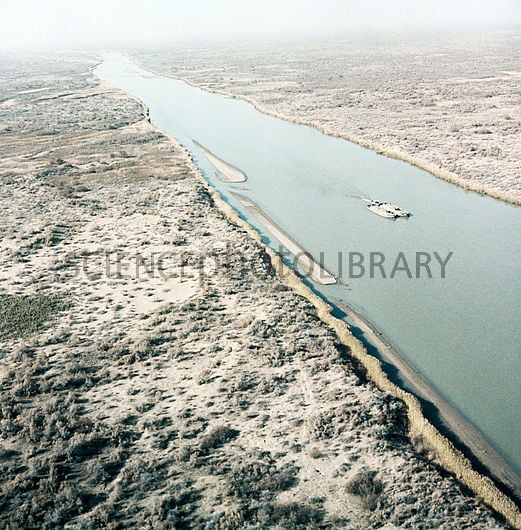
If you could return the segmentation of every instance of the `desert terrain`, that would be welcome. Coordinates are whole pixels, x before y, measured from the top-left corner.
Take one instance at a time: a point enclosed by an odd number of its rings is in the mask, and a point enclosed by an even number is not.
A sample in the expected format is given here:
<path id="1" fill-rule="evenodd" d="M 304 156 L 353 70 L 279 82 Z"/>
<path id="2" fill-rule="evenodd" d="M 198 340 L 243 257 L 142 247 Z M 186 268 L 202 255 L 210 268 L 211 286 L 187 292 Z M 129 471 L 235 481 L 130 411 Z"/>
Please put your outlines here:
<path id="1" fill-rule="evenodd" d="M 168 51 L 140 50 L 131 54 L 143 67 L 183 79 L 203 88 L 247 99 L 263 111 L 298 122 L 310 124 L 331 134 L 342 136 L 385 154 L 405 160 L 464 187 L 517 203 L 521 203 L 521 160 L 519 156 L 519 137 L 521 133 L 521 34 L 517 31 L 489 31 L 411 35 L 407 38 L 391 36 L 347 38 L 341 37 L 259 42 L 255 45 L 242 43 L 172 48 Z"/>
<path id="2" fill-rule="evenodd" d="M 217 529 L 246 528 L 504 528 L 508 526 L 437 463 L 437 455 L 410 429 L 403 403 L 377 388 L 308 301 L 294 293 L 275 272 L 265 249 L 222 213 L 182 147 L 153 127 L 140 103 L 91 76 L 95 56 L 79 55 L 1 57 L 0 128 L 0 266 L 0 527 L 5 528 L 194 528 Z M 211 81 L 216 74 L 211 71 L 196 74 Z"/>

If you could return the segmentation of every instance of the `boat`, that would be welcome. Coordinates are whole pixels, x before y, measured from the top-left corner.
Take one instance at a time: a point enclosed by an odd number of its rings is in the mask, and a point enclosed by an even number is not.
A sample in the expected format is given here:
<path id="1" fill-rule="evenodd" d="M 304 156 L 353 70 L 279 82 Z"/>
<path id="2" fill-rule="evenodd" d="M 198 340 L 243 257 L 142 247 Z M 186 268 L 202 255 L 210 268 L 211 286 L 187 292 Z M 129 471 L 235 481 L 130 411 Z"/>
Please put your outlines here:
<path id="1" fill-rule="evenodd" d="M 409 217 L 411 213 L 395 205 L 390 203 L 385 203 L 374 199 L 369 201 L 367 199 L 366 202 L 368 202 L 367 208 L 374 213 L 382 217 L 386 218 Z"/>
<path id="2" fill-rule="evenodd" d="M 381 216 L 381 217 L 388 218 L 395 218 L 396 216 L 395 214 L 388 211 L 387 209 L 383 208 L 382 204 L 378 201 L 374 200 L 372 200 L 367 206 L 368 209 L 374 213 Z"/>
<path id="3" fill-rule="evenodd" d="M 392 213 L 397 217 L 409 217 L 411 214 L 407 211 L 393 204 L 389 203 L 383 203 L 382 206 L 384 208 L 391 213 Z"/>

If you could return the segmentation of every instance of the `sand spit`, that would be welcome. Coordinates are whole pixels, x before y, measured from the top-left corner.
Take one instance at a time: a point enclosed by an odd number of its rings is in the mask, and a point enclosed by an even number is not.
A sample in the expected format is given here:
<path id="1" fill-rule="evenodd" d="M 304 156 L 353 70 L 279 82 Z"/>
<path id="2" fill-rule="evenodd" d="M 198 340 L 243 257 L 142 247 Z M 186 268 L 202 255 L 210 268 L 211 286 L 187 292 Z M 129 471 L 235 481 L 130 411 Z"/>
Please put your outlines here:
<path id="1" fill-rule="evenodd" d="M 304 276 L 310 278 L 317 283 L 325 285 L 335 284 L 339 281 L 312 257 L 313 256 L 300 245 L 269 217 L 265 213 L 253 200 L 243 195 L 234 192 L 233 194 L 277 240 L 295 256 L 295 266 L 298 272 Z"/>
<path id="2" fill-rule="evenodd" d="M 480 34 L 432 36 L 406 42 L 390 40 L 372 44 L 363 40 L 276 43 L 277 53 L 270 44 L 254 47 L 212 49 L 210 62 L 207 49 L 196 49 L 140 53 L 138 57 L 141 66 L 160 75 L 168 75 L 209 91 L 248 101 L 262 112 L 289 121 L 314 127 L 329 135 L 340 137 L 387 156 L 404 161 L 469 190 L 486 194 L 516 204 L 521 204 L 521 168 L 518 152 L 521 118 L 519 100 L 519 77 L 504 72 L 517 72 L 519 45 L 508 32 L 480 32 Z M 472 83 L 462 83 L 461 78 L 472 78 Z"/>
<path id="3" fill-rule="evenodd" d="M 196 141 L 192 140 L 194 144 L 203 151 L 205 156 L 214 167 L 224 178 L 217 175 L 219 179 L 226 182 L 235 183 L 245 182 L 247 178 L 246 174 L 236 167 L 230 164 L 217 156 Z"/>
<path id="4" fill-rule="evenodd" d="M 209 188 L 182 148 L 149 124 L 144 110 L 135 100 L 85 75 L 92 60 L 74 55 L 71 61 L 53 54 L 53 58 L 0 63 L 0 71 L 8 97 L 23 100 L 23 105 L 2 109 L 0 176 L 1 296 L 9 296 L 11 312 L 0 311 L 0 403 L 1 527 L 140 528 L 170 526 L 189 528 L 287 528 L 348 529 L 444 527 L 488 529 L 508 527 L 484 503 L 437 466 L 434 453 L 416 436 L 411 443 L 407 412 L 402 401 L 376 387 L 333 329 L 319 320 L 314 306 L 287 287 L 273 269 L 281 263 L 254 239 L 260 237 Z M 100 89 L 96 96 L 38 103 L 18 92 L 43 86 L 78 93 Z M 40 328 L 27 328 L 27 315 L 40 309 Z M 289 270 L 287 279 L 297 291 L 305 287 Z M 329 312 L 318 304 L 325 321 Z M 62 297 L 73 305 L 54 303 Z M 230 221 L 219 207 L 236 220 Z"/>

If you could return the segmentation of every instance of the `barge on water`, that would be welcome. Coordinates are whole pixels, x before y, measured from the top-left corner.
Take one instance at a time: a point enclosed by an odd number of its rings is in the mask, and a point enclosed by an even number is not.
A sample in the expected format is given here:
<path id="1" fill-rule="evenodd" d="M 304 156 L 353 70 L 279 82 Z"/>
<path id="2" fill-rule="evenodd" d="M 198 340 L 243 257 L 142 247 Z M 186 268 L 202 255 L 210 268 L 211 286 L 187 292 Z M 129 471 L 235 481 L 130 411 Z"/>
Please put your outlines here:
<path id="1" fill-rule="evenodd" d="M 409 217 L 411 213 L 395 205 L 390 203 L 386 203 L 376 200 L 367 201 L 367 208 L 374 213 L 382 217 L 386 218 Z"/>

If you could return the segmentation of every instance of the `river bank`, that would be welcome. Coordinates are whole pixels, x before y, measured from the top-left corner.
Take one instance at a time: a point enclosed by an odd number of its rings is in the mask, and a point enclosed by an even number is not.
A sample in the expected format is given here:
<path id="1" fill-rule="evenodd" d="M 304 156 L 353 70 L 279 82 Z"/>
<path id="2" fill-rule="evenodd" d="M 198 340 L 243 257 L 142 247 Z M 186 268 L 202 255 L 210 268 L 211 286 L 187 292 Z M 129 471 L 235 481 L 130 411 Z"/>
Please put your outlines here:
<path id="1" fill-rule="evenodd" d="M 348 346 L 350 353 L 362 364 L 372 382 L 380 389 L 406 402 L 409 422 L 409 436 L 420 441 L 421 450 L 433 451 L 428 455 L 445 469 L 452 473 L 466 486 L 501 514 L 516 528 L 521 527 L 521 515 L 514 501 L 497 488 L 490 478 L 475 470 L 470 461 L 428 421 L 417 398 L 392 382 L 384 371 L 381 362 L 369 354 L 363 344 L 356 338 L 345 322 L 333 316 L 333 308 L 314 292 L 290 269 L 285 265 L 277 253 L 265 246 L 266 252 L 270 255 L 275 269 L 289 287 L 312 303 L 316 308 L 320 319 L 332 328 L 344 345 Z M 356 322 L 360 323 L 373 334 L 372 339 L 378 348 L 385 347 L 396 365 L 410 384 L 436 404 L 440 409 L 443 418 L 455 431 L 456 436 L 461 436 L 469 447 L 482 449 L 490 446 L 477 431 L 446 403 L 441 396 L 409 367 L 401 355 L 382 338 L 377 338 L 380 333 L 365 319 L 350 309 L 344 306 L 348 315 Z M 490 447 L 491 453 L 484 459 L 496 475 L 507 481 L 508 487 L 518 492 L 519 478 L 506 464 L 502 458 Z M 217 191 L 207 184 L 218 206 L 235 222 L 243 226 L 254 240 L 261 244 L 260 236 L 221 198 Z"/>
<path id="2" fill-rule="evenodd" d="M 367 318 L 341 302 L 332 300 L 334 307 L 339 308 L 346 316 L 352 328 L 356 329 L 357 335 L 364 343 L 367 348 L 375 348 L 374 354 L 384 363 L 389 363 L 391 367 L 385 370 L 393 381 L 397 380 L 423 402 L 424 413 L 438 428 L 443 427 L 444 435 L 451 437 L 452 441 L 463 445 L 466 456 L 470 458 L 474 465 L 485 466 L 480 472 L 491 475 L 509 490 L 510 494 L 516 498 L 518 503 L 521 496 L 521 479 L 476 428 L 469 422 L 434 389 L 391 343 L 376 328 Z M 394 380 L 389 371 L 394 372 Z"/>
<path id="3" fill-rule="evenodd" d="M 490 490 L 491 482 L 473 471 L 468 461 L 445 439 L 441 436 L 423 416 L 418 402 L 410 395 L 397 388 L 388 381 L 378 365 L 374 365 L 372 361 L 363 350 L 358 351 L 358 345 L 348 330 L 342 327 L 342 323 L 330 321 L 326 315 L 328 309 L 324 307 L 324 317 L 329 323 L 354 351 L 359 353 L 359 358 L 371 374 L 371 378 L 384 388 L 406 401 L 409 407 L 409 419 L 420 435 L 429 439 L 429 444 L 436 447 L 435 452 L 443 461 L 443 465 L 451 470 L 471 488 L 488 498 L 488 502 L 494 502 L 499 499 L 495 496 L 499 493 L 493 486 Z"/>
<path id="4" fill-rule="evenodd" d="M 266 246 L 266 251 L 271 255 L 278 273 L 295 291 L 311 301 L 320 312 L 324 310 L 322 320 L 333 327 L 345 345 L 356 351 L 363 347 L 356 355 L 376 385 L 406 402 L 409 408 L 409 418 L 416 431 L 410 431 L 411 439 L 418 435 L 421 443 L 425 443 L 426 448 L 434 451 L 431 457 L 447 469 L 456 474 L 463 483 L 506 517 L 516 527 L 521 524 L 521 516 L 514 502 L 509 498 L 510 494 L 519 501 L 521 490 L 521 479 L 489 443 L 485 439 L 482 434 L 457 411 L 428 383 L 382 335 L 370 321 L 344 304 L 336 302 L 336 306 L 342 309 L 352 324 L 361 329 L 369 344 L 362 345 L 342 320 L 335 321 L 332 307 L 311 291 L 295 273 L 285 265 L 279 255 Z M 376 348 L 379 354 L 397 370 L 415 396 L 407 395 L 402 387 L 398 387 L 391 381 L 380 363 L 375 365 L 366 349 L 368 345 Z M 441 424 L 450 430 L 450 434 L 471 451 L 471 455 L 464 455 L 436 429 L 436 419 L 428 417 L 421 404 L 416 398 L 425 399 L 428 405 L 434 405 L 441 418 Z M 217 191 L 210 187 L 218 205 L 233 221 L 241 223 L 255 240 L 261 243 L 259 235 L 243 221 L 233 209 L 221 198 Z M 499 481 L 506 496 L 488 479 L 489 474 Z M 470 460 L 479 463 L 480 471 L 476 471 Z M 265 223 L 266 228 L 270 231 L 270 223 Z M 257 204 L 252 207 L 261 212 Z M 430 422 L 434 420 L 434 429 Z"/>
<path id="5" fill-rule="evenodd" d="M 193 527 L 312 526 L 321 529 L 441 526 L 487 529 L 508 527 L 487 506 L 431 461 L 428 454 L 409 442 L 406 410 L 401 402 L 372 384 L 335 333 L 318 319 L 316 307 L 290 289 L 273 273 L 279 258 L 254 240 L 259 237 L 205 183 L 183 148 L 149 124 L 146 110 L 128 95 L 85 75 L 93 61 L 76 55 L 57 64 L 57 56 L 0 64 L 8 98 L 18 102 L 2 109 L 4 150 L 0 159 L 2 216 L 0 258 L 2 265 L 0 364 L 0 453 L 2 460 L 2 524 L 19 528 L 35 525 L 96 527 L 114 524 L 131 528 L 168 524 Z M 326 322 L 329 312 L 288 269 L 287 282 L 314 301 Z M 204 273 L 204 256 L 220 255 L 222 266 Z M 173 263 L 158 267 L 155 255 L 173 255 Z M 119 265 L 107 272 L 107 256 L 120 256 Z M 44 101 L 24 92 L 41 88 Z M 29 302 L 42 311 L 32 321 Z M 4 295 L 15 310 L 5 311 Z"/>
<path id="6" fill-rule="evenodd" d="M 427 172 L 436 177 L 456 185 L 466 190 L 481 194 L 485 194 L 497 199 L 517 205 L 521 205 L 521 197 L 509 191 L 501 191 L 495 190 L 483 184 L 465 180 L 461 176 L 419 158 L 411 156 L 406 153 L 388 149 L 379 144 L 370 141 L 356 135 L 336 131 L 315 121 L 309 121 L 277 112 L 259 103 L 256 99 L 246 96 L 239 96 L 232 92 L 225 90 L 204 87 L 187 78 L 165 73 L 152 69 L 137 59 L 135 64 L 155 75 L 167 77 L 184 82 L 195 88 L 202 88 L 212 93 L 236 99 L 240 99 L 250 104 L 258 111 L 269 116 L 299 125 L 311 127 L 329 136 L 340 138 L 363 147 L 383 156 L 405 162 Z"/>
<path id="7" fill-rule="evenodd" d="M 521 117 L 517 103 L 519 81 L 516 54 L 520 42 L 515 33 L 489 32 L 428 35 L 421 39 L 384 39 L 370 43 L 362 39 L 349 40 L 331 39 L 302 42 L 254 43 L 248 48 L 223 44 L 215 47 L 152 51 L 132 54 L 143 68 L 170 75 L 204 89 L 248 101 L 261 111 L 280 118 L 315 127 L 327 134 L 341 137 L 385 155 L 402 160 L 467 189 L 516 204 L 521 203 L 520 166 L 516 151 Z"/>

